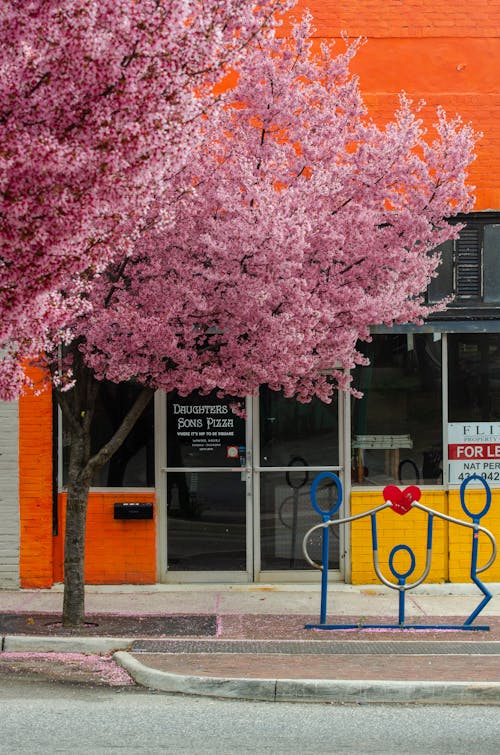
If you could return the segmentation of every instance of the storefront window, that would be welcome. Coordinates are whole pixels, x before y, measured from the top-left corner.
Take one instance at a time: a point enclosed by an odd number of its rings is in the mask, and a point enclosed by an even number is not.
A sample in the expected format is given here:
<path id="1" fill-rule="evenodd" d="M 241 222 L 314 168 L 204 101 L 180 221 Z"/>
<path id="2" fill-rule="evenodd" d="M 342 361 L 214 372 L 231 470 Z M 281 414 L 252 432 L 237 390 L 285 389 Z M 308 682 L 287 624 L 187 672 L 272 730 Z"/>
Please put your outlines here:
<path id="1" fill-rule="evenodd" d="M 154 403 L 152 399 L 122 445 L 106 465 L 97 470 L 92 483 L 93 487 L 154 487 L 155 481 L 154 456 Z M 142 387 L 129 383 L 116 384 L 108 381 L 101 381 L 92 425 L 91 448 L 93 453 L 100 449 L 112 436 L 131 407 Z M 63 485 L 67 485 L 67 473 L 69 461 L 69 437 L 63 425 L 62 441 Z"/>
<path id="2" fill-rule="evenodd" d="M 338 432 L 338 409 L 336 399 L 328 405 L 316 398 L 307 403 L 302 403 L 290 398 L 285 398 L 282 392 L 273 391 L 264 385 L 260 392 L 260 441 L 261 465 L 265 467 L 291 466 L 337 465 L 339 461 Z"/>
<path id="3" fill-rule="evenodd" d="M 459 308 L 466 308 L 484 305 L 497 305 L 500 299 L 500 223 L 491 221 L 499 221 L 498 213 L 474 213 L 460 218 L 458 222 L 463 222 L 464 226 L 460 231 L 457 239 L 446 241 L 435 250 L 441 252 L 441 260 L 436 276 L 431 281 L 427 291 L 428 302 L 437 302 L 448 296 L 453 296 L 449 311 Z"/>
<path id="4" fill-rule="evenodd" d="M 475 421 L 500 421 L 500 334 L 459 333 L 448 335 L 449 422 Z"/>
<path id="5" fill-rule="evenodd" d="M 437 271 L 437 275 L 431 280 L 427 291 L 428 299 L 430 303 L 438 302 L 447 297 L 453 292 L 453 263 L 454 245 L 453 241 L 449 240 L 436 248 L 441 254 L 441 261 Z"/>
<path id="6" fill-rule="evenodd" d="M 306 469 L 311 466 L 335 466 L 339 464 L 338 419 L 338 406 L 337 399 L 328 404 L 315 399 L 305 405 L 266 387 L 262 387 L 260 394 L 260 464 L 263 469 L 260 476 L 261 569 L 266 570 L 299 569 L 309 568 L 301 551 L 304 534 L 318 522 L 318 516 L 311 506 L 310 491 L 312 481 L 318 472 Z M 325 483 L 318 492 L 318 503 L 326 510 L 331 509 L 336 499 L 336 491 L 331 484 Z M 337 528 L 333 528 L 330 555 L 330 567 L 339 569 L 339 545 Z M 310 557 L 321 562 L 321 532 L 316 532 L 310 545 Z M 265 471 L 273 466 L 274 471 Z"/>
<path id="7" fill-rule="evenodd" d="M 310 495 L 312 482 L 318 473 L 302 470 L 286 472 L 264 472 L 261 476 L 260 492 L 261 510 L 261 570 L 285 570 L 310 568 L 304 557 L 302 546 L 306 532 L 321 521 L 317 513 L 312 508 Z M 332 510 L 337 500 L 337 489 L 327 479 L 317 491 L 317 503 L 325 511 Z M 329 568 L 338 570 L 340 549 L 338 527 L 331 527 L 330 535 Z M 316 530 L 308 539 L 308 552 L 310 557 L 319 564 L 322 559 L 322 530 Z M 333 518 L 338 519 L 338 512 Z"/>
<path id="8" fill-rule="evenodd" d="M 500 300 L 500 224 L 489 224 L 484 227 L 483 246 L 483 260 L 484 270 L 483 274 L 484 286 L 484 301 L 488 303 L 498 303 Z"/>
<path id="9" fill-rule="evenodd" d="M 369 366 L 358 368 L 354 376 L 354 386 L 363 393 L 362 399 L 352 399 L 352 484 L 384 486 L 389 483 L 406 484 L 434 484 L 442 482 L 442 447 L 441 340 L 432 334 L 374 335 L 372 343 L 363 345 L 362 350 L 370 361 Z"/>

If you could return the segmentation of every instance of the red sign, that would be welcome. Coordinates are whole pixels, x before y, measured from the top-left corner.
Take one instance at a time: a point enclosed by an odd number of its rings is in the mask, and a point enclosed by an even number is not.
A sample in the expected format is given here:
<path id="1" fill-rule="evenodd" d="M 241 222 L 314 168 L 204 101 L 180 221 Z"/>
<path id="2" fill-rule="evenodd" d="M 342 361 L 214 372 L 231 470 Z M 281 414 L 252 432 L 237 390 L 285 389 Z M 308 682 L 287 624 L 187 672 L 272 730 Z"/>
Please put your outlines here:
<path id="1" fill-rule="evenodd" d="M 489 481 L 500 483 L 500 422 L 488 422 L 457 422 L 448 424 L 448 479 L 451 484 L 460 484 L 469 476 L 475 474 L 480 476 Z"/>
<path id="2" fill-rule="evenodd" d="M 455 460 L 479 460 L 500 459 L 500 444 L 492 443 L 481 444 L 481 443 L 458 443 L 448 445 L 448 456 L 450 461 Z"/>

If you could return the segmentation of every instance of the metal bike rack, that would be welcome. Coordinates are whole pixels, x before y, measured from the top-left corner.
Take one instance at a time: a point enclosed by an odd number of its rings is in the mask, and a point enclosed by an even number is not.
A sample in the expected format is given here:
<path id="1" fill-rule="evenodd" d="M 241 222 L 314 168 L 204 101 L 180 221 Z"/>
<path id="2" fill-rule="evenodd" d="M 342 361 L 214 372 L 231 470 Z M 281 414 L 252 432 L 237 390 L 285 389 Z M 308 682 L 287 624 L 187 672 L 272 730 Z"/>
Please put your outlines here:
<path id="1" fill-rule="evenodd" d="M 497 552 L 496 540 L 491 532 L 480 525 L 480 520 L 489 510 L 491 503 L 491 491 L 485 479 L 475 474 L 468 477 L 461 483 L 460 496 L 462 510 L 472 521 L 466 521 L 440 513 L 420 503 L 421 491 L 417 486 L 411 486 L 402 491 L 394 485 L 384 488 L 384 503 L 358 515 L 332 520 L 342 504 L 342 484 L 338 476 L 326 470 L 315 477 L 311 487 L 311 500 L 313 508 L 322 517 L 322 522 L 309 529 L 303 540 L 303 552 L 308 563 L 322 572 L 320 620 L 318 624 L 307 624 L 306 628 L 334 630 L 359 628 L 374 629 L 433 629 L 489 630 L 488 626 L 471 625 L 475 619 L 491 599 L 492 595 L 478 576 L 494 563 Z M 399 603 L 398 624 L 368 624 L 363 622 L 340 624 L 327 623 L 328 560 L 330 528 L 370 516 L 371 520 L 373 563 L 376 575 L 383 584 L 399 592 Z M 433 539 L 433 525 L 435 517 L 472 530 L 472 542 L 470 578 L 485 596 L 463 624 L 439 624 L 435 625 L 407 624 L 405 620 L 405 593 L 421 584 L 426 579 L 431 567 Z M 407 544 L 396 545 L 389 554 L 389 568 L 396 582 L 392 582 L 382 574 L 379 566 L 378 547 L 377 514 L 388 508 L 403 516 L 413 508 L 427 513 L 426 563 L 421 576 L 408 584 L 407 579 L 413 574 L 416 564 L 415 554 Z M 470 512 L 465 503 L 465 492 L 468 485 L 478 480 L 485 488 L 486 502 L 480 513 Z M 322 510 L 317 501 L 317 491 L 321 481 L 330 479 L 338 489 L 337 500 L 329 510 Z M 322 529 L 322 563 L 318 564 L 311 559 L 307 550 L 307 542 L 313 532 Z M 485 565 L 478 567 L 479 532 L 484 533 L 491 541 L 492 553 Z M 394 557 L 403 550 L 410 556 L 410 566 L 404 573 L 394 567 Z"/>

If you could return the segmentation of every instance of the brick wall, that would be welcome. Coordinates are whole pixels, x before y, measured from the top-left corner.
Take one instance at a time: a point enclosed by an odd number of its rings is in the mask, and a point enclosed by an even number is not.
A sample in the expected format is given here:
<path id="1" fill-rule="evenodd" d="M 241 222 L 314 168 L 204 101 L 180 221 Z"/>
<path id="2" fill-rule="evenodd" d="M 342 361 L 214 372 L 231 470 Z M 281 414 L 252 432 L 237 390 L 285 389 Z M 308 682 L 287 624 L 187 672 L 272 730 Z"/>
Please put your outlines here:
<path id="1" fill-rule="evenodd" d="M 54 538 L 52 530 L 52 394 L 48 391 L 39 396 L 27 395 L 20 399 L 19 410 L 21 427 L 19 461 L 19 494 L 21 529 L 20 579 L 22 588 L 46 588 L 63 581 L 63 561 L 66 493 L 60 493 L 58 497 L 58 535 Z M 113 520 L 113 504 L 117 501 L 125 502 L 142 501 L 154 503 L 155 497 L 153 492 L 90 492 L 87 515 L 85 581 L 89 584 L 152 584 L 156 582 L 156 539 L 155 520 Z M 2 575 L 2 540 L 7 540 L 7 530 L 4 526 L 0 541 L 0 586 Z M 16 561 L 19 556 L 19 526 L 18 522 Z M 3 499 L 0 493 L 0 512 L 3 512 Z M 16 515 L 18 503 L 16 497 L 15 506 Z"/>
<path id="2" fill-rule="evenodd" d="M 352 37 L 365 36 L 368 40 L 353 62 L 352 69 L 360 78 L 360 85 L 371 114 L 380 124 L 389 119 L 397 105 L 397 94 L 404 90 L 415 101 L 425 100 L 427 104 L 423 111 L 424 120 L 428 126 L 434 121 L 435 106 L 441 104 L 451 116 L 458 112 L 466 122 L 470 122 L 483 136 L 477 147 L 477 158 L 470 170 L 470 183 L 476 187 L 476 210 L 500 209 L 500 88 L 499 79 L 500 43 L 500 0 L 483 0 L 446 2 L 435 0 L 300 0 L 294 14 L 298 16 L 303 8 L 309 7 L 313 15 L 317 38 L 338 38 L 343 29 Z"/>
<path id="3" fill-rule="evenodd" d="M 156 582 L 156 539 L 155 520 L 114 520 L 113 515 L 115 502 L 155 502 L 155 495 L 151 492 L 146 493 L 126 491 L 113 492 L 93 492 L 89 495 L 85 547 L 85 583 L 90 584 L 152 584 Z M 54 582 L 63 581 L 63 558 L 64 518 L 66 494 L 62 492 L 59 496 L 59 536 L 55 538 L 54 555 Z"/>
<path id="4" fill-rule="evenodd" d="M 304 7 L 311 8 L 318 38 L 338 38 L 343 29 L 352 37 L 363 35 L 369 39 L 353 62 L 352 69 L 360 78 L 360 85 L 370 112 L 380 124 L 389 118 L 397 106 L 397 94 L 404 89 L 415 101 L 425 98 L 424 120 L 431 124 L 436 105 L 442 105 L 450 113 L 458 112 L 483 134 L 471 172 L 471 183 L 476 185 L 476 210 L 500 209 L 500 92 L 498 66 L 500 58 L 500 0 L 426 0 L 300 0 L 294 12 L 297 16 Z M 20 437 L 19 450 L 21 530 L 21 584 L 25 587 L 45 587 L 62 578 L 62 554 L 61 535 L 52 542 L 51 429 L 51 395 L 46 393 L 38 397 L 26 396 L 19 403 Z M 119 522 L 112 519 L 112 504 L 117 494 L 91 494 L 87 534 L 87 582 L 155 582 L 155 549 L 154 522 Z M 436 521 L 434 561 L 430 581 L 467 580 L 465 551 L 469 534 Z M 414 511 L 402 518 L 389 510 L 381 515 L 380 534 L 387 520 L 389 534 L 380 535 L 379 544 L 381 563 L 386 574 L 388 553 L 395 544 L 406 542 L 416 549 L 418 573 L 424 555 L 421 543 L 425 541 L 425 518 Z M 375 582 L 371 560 L 369 518 L 352 526 L 353 582 Z M 460 515 L 454 493 L 437 492 L 425 492 L 425 502 L 435 508 Z M 352 499 L 353 514 L 382 502 L 380 493 L 354 492 Z M 484 526 L 491 526 L 500 540 L 500 523 L 495 502 Z M 500 557 L 497 563 L 484 578 L 500 580 Z M 136 492 L 127 497 L 121 494 L 118 500 L 138 500 Z M 10 525 L 14 539 L 9 547 L 15 546 L 15 520 Z M 450 566 L 448 571 L 448 547 L 450 552 Z"/>
<path id="5" fill-rule="evenodd" d="M 426 559 L 427 529 L 428 518 L 425 513 L 414 509 L 403 515 L 399 515 L 391 509 L 387 509 L 377 515 L 378 556 L 381 573 L 392 582 L 396 581 L 388 566 L 389 555 L 394 547 L 401 544 L 409 545 L 415 555 L 416 563 L 414 573 L 408 577 L 408 582 L 415 581 L 424 572 Z M 368 516 L 351 524 L 351 542 L 352 580 L 353 584 L 381 584 L 374 571 L 371 526 L 371 518 Z M 435 517 L 433 531 L 433 550 L 432 563 L 427 582 L 444 582 L 448 580 L 448 534 L 446 522 Z M 367 511 L 383 503 L 382 492 L 354 491 L 351 496 L 351 514 L 356 515 Z M 422 497 L 422 503 L 441 513 L 447 514 L 447 493 L 442 491 L 425 491 Z M 410 567 L 410 559 L 408 554 L 401 552 L 395 555 L 393 566 L 397 572 L 404 572 Z"/>
<path id="6" fill-rule="evenodd" d="M 426 582 L 449 582 L 470 583 L 470 573 L 472 538 L 472 529 L 434 518 L 432 567 Z M 394 582 L 388 566 L 388 556 L 394 545 L 407 544 L 414 550 L 416 560 L 415 572 L 407 581 L 412 581 L 422 573 L 425 561 L 427 515 L 414 509 L 401 517 L 388 509 L 378 515 L 378 540 L 379 558 L 382 574 Z M 354 584 L 380 583 L 373 568 L 370 518 L 366 517 L 351 524 L 352 580 Z M 471 519 L 461 509 L 459 490 L 443 491 L 424 490 L 420 502 L 432 509 L 470 523 Z M 353 491 L 351 498 L 351 514 L 359 514 L 381 504 L 383 500 L 381 491 L 375 492 Z M 492 503 L 489 511 L 481 521 L 481 525 L 492 532 L 497 542 L 500 543 L 500 508 L 498 504 L 500 491 L 492 491 Z M 467 505 L 472 512 L 479 512 L 484 504 L 484 491 L 467 490 Z M 480 535 L 477 567 L 485 566 L 491 554 L 490 540 L 484 535 Z M 493 565 L 478 577 L 486 583 L 500 581 L 500 555 Z M 394 564 L 397 570 L 404 571 L 410 559 L 404 554 L 396 555 Z"/>
<path id="7" fill-rule="evenodd" d="M 298 15 L 303 8 L 309 8 L 313 16 L 318 35 L 325 37 L 336 36 L 340 30 L 345 30 L 352 36 L 366 35 L 372 37 L 468 37 L 472 36 L 495 37 L 499 34 L 500 0 L 419 0 L 299 0 L 293 14 Z"/>
<path id="8" fill-rule="evenodd" d="M 39 395 L 29 393 L 19 399 L 19 421 L 20 425 L 19 444 L 19 495 L 21 526 L 21 543 L 20 570 L 21 586 L 27 588 L 38 588 L 49 587 L 53 584 L 52 573 L 52 398 L 50 389 Z M 40 381 L 41 377 L 40 373 L 32 372 L 34 379 Z"/>

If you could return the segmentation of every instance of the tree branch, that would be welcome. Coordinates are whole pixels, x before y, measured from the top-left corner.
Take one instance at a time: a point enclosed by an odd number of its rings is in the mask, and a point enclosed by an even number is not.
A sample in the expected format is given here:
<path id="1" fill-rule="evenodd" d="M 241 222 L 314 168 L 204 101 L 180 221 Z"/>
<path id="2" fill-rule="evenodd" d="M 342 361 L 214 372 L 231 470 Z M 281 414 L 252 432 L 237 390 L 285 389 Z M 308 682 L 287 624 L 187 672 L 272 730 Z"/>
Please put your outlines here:
<path id="1" fill-rule="evenodd" d="M 93 474 L 100 467 L 107 463 L 113 455 L 120 447 L 127 437 L 133 427 L 140 417 L 154 395 L 154 391 L 148 387 L 144 387 L 119 427 L 109 441 L 95 454 L 90 459 L 87 465 L 87 469 Z"/>

